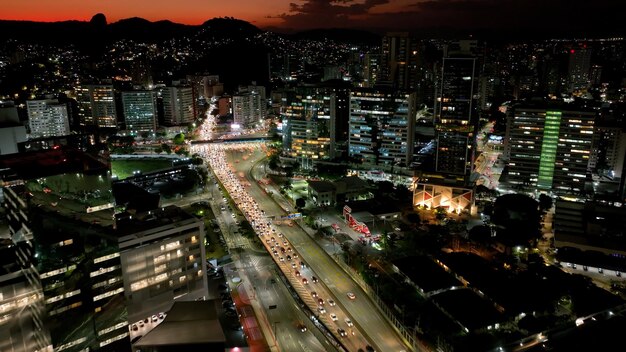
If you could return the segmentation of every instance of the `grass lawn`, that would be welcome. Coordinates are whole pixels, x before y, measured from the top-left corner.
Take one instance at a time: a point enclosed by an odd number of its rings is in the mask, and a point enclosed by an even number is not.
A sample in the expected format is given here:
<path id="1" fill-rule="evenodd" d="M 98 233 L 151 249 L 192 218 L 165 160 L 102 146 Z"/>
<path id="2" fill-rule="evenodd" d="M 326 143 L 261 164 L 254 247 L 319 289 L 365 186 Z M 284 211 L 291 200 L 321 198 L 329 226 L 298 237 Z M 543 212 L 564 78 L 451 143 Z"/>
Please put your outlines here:
<path id="1" fill-rule="evenodd" d="M 124 179 L 128 177 L 133 175 L 133 171 L 139 170 L 144 173 L 168 168 L 172 166 L 172 159 L 150 159 L 148 160 L 112 160 L 111 162 L 112 174 L 117 176 L 119 180 Z"/>

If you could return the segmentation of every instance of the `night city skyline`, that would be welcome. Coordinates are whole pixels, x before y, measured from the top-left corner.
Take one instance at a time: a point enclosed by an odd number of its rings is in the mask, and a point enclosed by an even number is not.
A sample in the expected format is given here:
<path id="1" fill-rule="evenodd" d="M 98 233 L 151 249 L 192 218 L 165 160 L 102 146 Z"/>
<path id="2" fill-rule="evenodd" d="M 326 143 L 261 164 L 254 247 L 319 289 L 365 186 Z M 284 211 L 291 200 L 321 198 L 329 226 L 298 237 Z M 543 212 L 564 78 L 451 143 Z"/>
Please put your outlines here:
<path id="1" fill-rule="evenodd" d="M 0 352 L 567 352 L 612 350 L 622 345 L 626 322 L 626 29 L 620 2 L 608 0 L 176 0 L 34 0 L 3 3 L 0 18 Z"/>

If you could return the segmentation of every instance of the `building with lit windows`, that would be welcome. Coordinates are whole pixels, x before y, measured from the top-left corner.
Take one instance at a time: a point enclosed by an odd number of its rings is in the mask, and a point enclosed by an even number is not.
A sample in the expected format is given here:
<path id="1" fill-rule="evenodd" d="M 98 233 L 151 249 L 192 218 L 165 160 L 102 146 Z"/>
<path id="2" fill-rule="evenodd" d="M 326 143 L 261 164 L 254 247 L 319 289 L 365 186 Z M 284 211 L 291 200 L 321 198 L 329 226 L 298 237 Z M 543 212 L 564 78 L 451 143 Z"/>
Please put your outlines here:
<path id="1" fill-rule="evenodd" d="M 161 312 L 167 312 L 175 301 L 192 301 L 205 299 L 208 295 L 204 238 L 204 223 L 175 206 L 152 210 L 140 216 L 117 220 L 119 249 L 124 285 L 124 294 L 128 311 L 128 320 L 131 324 Z"/>
<path id="2" fill-rule="evenodd" d="M 166 87 L 162 88 L 161 93 L 163 104 L 163 123 L 168 126 L 185 125 L 192 123 L 195 117 L 195 107 L 193 97 L 193 92 L 191 87 L 179 86 L 174 86 L 172 87 Z"/>
<path id="3" fill-rule="evenodd" d="M 21 324 L 24 314 L 31 314 L 38 335 L 33 343 L 50 346 L 56 351 L 129 351 L 128 325 L 117 237 L 114 236 L 108 166 L 78 150 L 61 148 L 38 152 L 21 153 L 0 158 L 0 166 L 14 171 L 4 180 L 4 206 L 7 212 L 10 238 L 20 252 L 16 257 L 22 276 L 27 280 L 21 288 L 32 301 L 27 309 L 13 316 L 10 322 L 15 330 L 10 334 L 17 335 L 19 329 L 29 329 L 28 324 Z M 20 284 L 20 279 L 15 281 L 2 281 L 0 291 L 16 290 Z M 19 344 L 19 339 L 11 343 Z"/>
<path id="4" fill-rule="evenodd" d="M 371 81 L 380 84 L 389 85 L 395 89 L 414 91 L 417 89 L 417 60 L 418 56 L 417 45 L 418 41 L 410 37 L 408 32 L 393 32 L 385 34 L 382 41 L 380 60 L 380 76 Z"/>
<path id="5" fill-rule="evenodd" d="M 235 124 L 243 128 L 253 128 L 261 122 L 265 117 L 265 102 L 257 91 L 252 92 L 237 94 L 232 97 L 232 109 Z"/>
<path id="6" fill-rule="evenodd" d="M 358 159 L 365 164 L 378 165 L 408 165 L 412 157 L 414 132 L 414 120 L 416 111 L 415 94 L 395 93 L 389 91 L 369 89 L 361 89 L 351 92 L 350 99 L 349 133 L 348 140 L 348 150 L 349 156 Z"/>
<path id="7" fill-rule="evenodd" d="M 57 136 L 62 136 L 70 134 L 69 117 L 66 104 L 58 102 L 58 100 L 49 99 L 45 100 L 29 100 L 26 102 L 30 129 L 30 134 L 31 138 L 37 138 Z"/>
<path id="8" fill-rule="evenodd" d="M 512 185 L 524 188 L 547 190 L 563 193 L 572 192 L 579 192 L 584 190 L 589 168 L 596 112 L 580 110 L 573 106 L 559 105 L 520 105 L 514 107 L 507 112 L 506 154 L 509 158 L 508 182 Z"/>
<path id="9" fill-rule="evenodd" d="M 93 125 L 99 128 L 117 128 L 117 115 L 114 89 L 112 85 L 85 85 L 76 88 L 76 98 L 79 105 L 79 112 L 80 124 L 84 126 Z"/>
<path id="10" fill-rule="evenodd" d="M 475 106 L 473 99 L 476 90 L 475 67 L 475 58 L 453 58 L 447 57 L 443 59 L 443 64 L 440 83 L 437 89 L 437 95 L 435 103 L 435 121 L 437 148 L 436 155 L 436 172 L 463 175 L 469 175 L 473 159 L 474 141 L 476 126 L 476 121 L 474 112 Z"/>
<path id="11" fill-rule="evenodd" d="M 283 135 L 283 149 L 285 154 L 299 160 L 302 166 L 308 165 L 310 160 L 324 160 L 333 158 L 335 149 L 333 134 L 335 123 L 334 101 L 337 97 L 326 89 L 306 87 L 299 87 L 294 91 L 287 92 L 284 105 L 281 112 Z"/>
<path id="12" fill-rule="evenodd" d="M 157 123 L 156 95 L 153 91 L 145 90 L 138 90 L 134 91 L 130 91 L 122 92 L 122 100 L 126 129 L 132 134 L 140 132 L 155 132 Z"/>
<path id="13" fill-rule="evenodd" d="M 0 351 L 30 352 L 28 351 L 53 352 L 52 345 L 49 334 L 44 325 L 44 307 L 43 290 L 36 278 L 36 273 L 32 262 L 34 258 L 32 245 L 27 241 L 14 241 L 10 239 L 0 239 L 0 337 Z M 12 212 L 10 216 L 19 216 Z"/>

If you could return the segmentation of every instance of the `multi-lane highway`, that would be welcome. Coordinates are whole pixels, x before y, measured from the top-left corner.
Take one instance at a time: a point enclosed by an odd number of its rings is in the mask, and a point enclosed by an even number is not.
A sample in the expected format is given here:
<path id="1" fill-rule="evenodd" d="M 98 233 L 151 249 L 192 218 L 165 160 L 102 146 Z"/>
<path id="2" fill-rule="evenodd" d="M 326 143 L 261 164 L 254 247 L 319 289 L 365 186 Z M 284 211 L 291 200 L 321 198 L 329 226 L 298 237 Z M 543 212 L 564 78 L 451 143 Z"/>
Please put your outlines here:
<path id="1" fill-rule="evenodd" d="M 263 155 L 258 149 L 233 145 L 219 145 L 196 146 L 195 152 L 202 152 L 220 180 L 256 228 L 267 249 L 272 252 L 278 264 L 302 299 L 316 315 L 337 337 L 348 350 L 355 351 L 368 345 L 373 345 L 379 351 L 403 351 L 409 349 L 398 334 L 359 287 L 300 227 L 277 226 L 269 225 L 269 218 L 285 213 L 264 190 L 258 186 L 248 171 Z M 300 260 L 286 260 L 288 254 L 300 254 Z M 353 299 L 348 297 L 348 293 L 354 293 Z M 314 276 L 321 280 L 314 283 Z M 227 151 L 228 159 L 224 157 Z"/>

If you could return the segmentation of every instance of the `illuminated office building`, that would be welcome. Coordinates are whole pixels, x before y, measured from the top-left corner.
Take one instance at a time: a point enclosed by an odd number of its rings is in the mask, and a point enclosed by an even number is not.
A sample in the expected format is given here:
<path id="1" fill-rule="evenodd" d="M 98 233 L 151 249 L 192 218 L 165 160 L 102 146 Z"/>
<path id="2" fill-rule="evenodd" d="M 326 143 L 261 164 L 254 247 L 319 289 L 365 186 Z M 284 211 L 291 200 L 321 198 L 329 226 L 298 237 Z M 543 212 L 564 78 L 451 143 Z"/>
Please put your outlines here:
<path id="1" fill-rule="evenodd" d="M 124 285 L 124 294 L 128 311 L 128 320 L 131 324 L 161 312 L 167 312 L 175 301 L 193 301 L 206 298 L 208 294 L 204 240 L 204 223 L 175 206 L 153 210 L 143 216 L 142 220 L 135 219 L 124 222 L 118 220 L 119 246 Z"/>
<path id="2" fill-rule="evenodd" d="M 336 119 L 335 110 L 335 104 L 336 96 L 328 89 L 299 87 L 293 92 L 286 94 L 286 103 L 281 112 L 283 127 L 283 149 L 286 154 L 299 160 L 302 166 L 307 166 L 309 161 L 330 159 L 334 157 L 335 148 L 333 134 Z"/>
<path id="3" fill-rule="evenodd" d="M 126 129 L 132 133 L 145 132 L 155 132 L 157 121 L 156 96 L 153 91 L 143 90 L 139 90 L 135 91 L 130 91 L 122 92 L 122 99 Z"/>
<path id="4" fill-rule="evenodd" d="M 413 148 L 415 107 L 415 94 L 394 93 L 387 91 L 368 89 L 360 89 L 351 92 L 350 105 L 348 148 L 349 156 L 361 160 L 364 164 L 403 165 L 408 165 L 412 157 Z"/>
<path id="5" fill-rule="evenodd" d="M 509 157 L 508 183 L 515 185 L 525 188 L 551 190 L 562 193 L 583 191 L 589 167 L 596 112 L 581 111 L 564 106 L 528 106 L 520 105 L 512 108 L 508 114 L 507 129 L 507 149 L 506 153 Z"/>
<path id="6" fill-rule="evenodd" d="M 21 249 L 16 258 L 24 280 L 22 299 L 32 300 L 21 314 L 31 314 L 39 335 L 33 343 L 45 346 L 46 342 L 56 351 L 129 351 L 128 325 L 118 245 L 112 226 L 112 210 L 106 206 L 98 211 L 90 211 L 96 205 L 105 205 L 111 202 L 107 177 L 107 166 L 79 151 L 61 148 L 38 152 L 25 153 L 0 159 L 0 165 L 14 171 L 14 177 L 4 179 L 4 205 L 6 209 L 11 240 Z M 8 324 L 21 324 L 22 316 L 15 314 Z M 0 282 L 2 291 L 7 291 L 8 282 Z M 90 193 L 89 202 L 84 203 L 84 192 Z M 18 288 L 14 281 L 11 286 Z"/>

